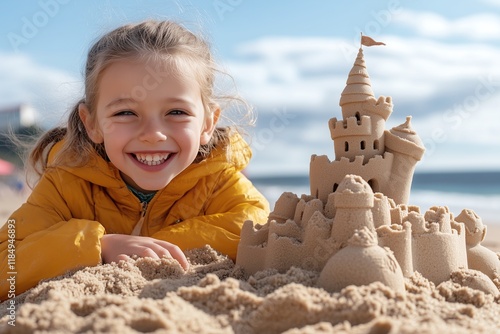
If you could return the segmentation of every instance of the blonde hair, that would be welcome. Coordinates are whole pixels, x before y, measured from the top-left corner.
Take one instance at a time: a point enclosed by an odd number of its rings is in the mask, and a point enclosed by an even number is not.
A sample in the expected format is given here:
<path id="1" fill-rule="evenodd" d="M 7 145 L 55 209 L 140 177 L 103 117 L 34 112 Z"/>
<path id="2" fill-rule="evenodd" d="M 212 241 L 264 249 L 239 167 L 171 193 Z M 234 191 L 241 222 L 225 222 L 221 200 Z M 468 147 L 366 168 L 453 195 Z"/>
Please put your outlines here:
<path id="1" fill-rule="evenodd" d="M 102 158 L 107 159 L 103 144 L 95 144 L 89 137 L 79 116 L 79 104 L 84 103 L 88 109 L 91 117 L 95 120 L 95 107 L 98 96 L 100 78 L 104 70 L 115 61 L 126 58 L 142 58 L 166 61 L 177 69 L 178 74 L 185 72 L 180 69 L 184 66 L 188 66 L 200 86 L 202 101 L 206 112 L 213 112 L 218 105 L 214 91 L 215 77 L 217 73 L 225 73 L 218 69 L 214 62 L 208 43 L 177 23 L 170 21 L 159 21 L 150 20 L 139 23 L 122 26 L 106 34 L 95 43 L 88 53 L 85 71 L 85 93 L 84 98 L 77 102 L 70 112 L 66 127 L 58 127 L 48 131 L 37 142 L 30 153 L 28 159 L 29 165 L 40 178 L 47 167 L 47 156 L 50 149 L 53 145 L 64 138 L 63 145 L 55 157 L 53 165 L 61 165 L 82 166 L 89 162 L 90 157 L 97 152 Z M 229 150 L 230 127 L 216 129 L 209 143 L 201 146 L 195 162 L 201 161 L 207 157 L 213 148 L 219 145 L 223 145 Z M 230 97 L 241 102 L 240 98 L 235 96 Z M 248 114 L 252 110 L 245 104 Z"/>

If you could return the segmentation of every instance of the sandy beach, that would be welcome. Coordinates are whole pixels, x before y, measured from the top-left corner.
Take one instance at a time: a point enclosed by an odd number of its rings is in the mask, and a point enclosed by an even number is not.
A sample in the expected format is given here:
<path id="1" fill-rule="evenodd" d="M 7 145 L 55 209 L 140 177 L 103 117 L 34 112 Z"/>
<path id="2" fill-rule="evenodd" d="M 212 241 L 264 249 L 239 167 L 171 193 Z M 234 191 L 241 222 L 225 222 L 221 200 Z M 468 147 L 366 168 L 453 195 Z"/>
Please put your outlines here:
<path id="1" fill-rule="evenodd" d="M 187 252 L 192 267 L 186 273 L 173 261 L 166 259 L 161 260 L 143 259 L 82 269 L 43 283 L 16 298 L 16 327 L 7 325 L 8 316 L 4 302 L 0 312 L 1 322 L 0 331 L 4 333 L 49 332 L 89 332 L 138 333 L 143 332 L 168 333 L 334 333 L 435 333 L 440 331 L 450 333 L 492 333 L 498 330 L 498 314 L 500 310 L 500 298 L 458 284 L 463 277 L 459 273 L 437 287 L 417 273 L 406 280 L 406 295 L 398 293 L 378 282 L 365 286 L 349 286 L 338 293 L 329 293 L 315 286 L 319 273 L 293 268 L 284 273 L 268 270 L 248 277 L 229 260 L 208 248 Z M 495 284 L 500 287 L 498 277 Z"/>
<path id="2" fill-rule="evenodd" d="M 122 333 L 161 332 L 191 333 L 195 332 L 216 333 L 435 333 L 440 331 L 458 333 L 494 333 L 499 327 L 500 297 L 461 285 L 467 278 L 468 272 L 455 272 L 449 280 L 436 286 L 418 273 L 405 280 L 406 294 L 398 293 L 378 282 L 365 286 L 349 286 L 337 293 L 330 293 L 316 286 L 319 273 L 296 268 L 280 273 L 275 270 L 265 270 L 249 276 L 229 259 L 207 247 L 187 252 L 191 268 L 185 273 L 176 262 L 168 259 L 156 260 L 145 258 L 81 269 L 39 284 L 38 286 L 15 298 L 15 326 L 8 325 L 9 313 L 6 301 L 0 307 L 0 333 L 49 332 L 109 332 Z M 484 245 L 500 254 L 500 225 L 486 223 L 488 229 Z M 24 201 L 23 196 L 3 196 L 1 211 L 3 220 Z M 493 281 L 500 289 L 500 276 Z"/>

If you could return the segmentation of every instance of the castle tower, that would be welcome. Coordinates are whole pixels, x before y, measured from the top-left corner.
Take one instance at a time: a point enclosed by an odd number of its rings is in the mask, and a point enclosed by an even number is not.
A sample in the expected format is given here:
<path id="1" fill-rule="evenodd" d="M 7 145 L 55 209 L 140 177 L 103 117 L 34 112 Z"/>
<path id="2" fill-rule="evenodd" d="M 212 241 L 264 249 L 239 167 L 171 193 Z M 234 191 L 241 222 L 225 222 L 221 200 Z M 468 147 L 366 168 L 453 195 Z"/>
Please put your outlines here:
<path id="1" fill-rule="evenodd" d="M 407 116 L 406 122 L 385 132 L 386 151 L 393 153 L 394 157 L 389 181 L 383 189 L 383 193 L 394 200 L 396 204 L 408 204 L 413 176 L 416 164 L 422 157 L 425 151 L 425 148 L 420 138 L 411 126 L 411 116 Z"/>
<path id="2" fill-rule="evenodd" d="M 374 156 L 383 154 L 384 150 L 384 135 L 385 123 L 392 111 L 392 102 L 391 98 L 381 97 L 376 101 L 373 93 L 363 54 L 363 50 L 360 48 L 356 59 L 347 79 L 346 86 L 342 92 L 339 104 L 342 110 L 343 121 L 340 121 L 335 118 L 330 119 L 329 124 L 332 140 L 334 140 L 334 145 L 336 160 L 345 157 L 352 161 L 358 156 L 364 156 L 364 163 Z"/>
<path id="3" fill-rule="evenodd" d="M 374 194 L 367 182 L 361 177 L 357 175 L 346 175 L 340 184 L 335 194 L 334 203 L 336 209 L 336 213 L 333 219 L 331 234 L 332 238 L 341 249 L 347 245 L 347 241 L 351 238 L 355 231 L 366 227 L 371 231 L 375 231 L 372 212 L 374 204 Z"/>

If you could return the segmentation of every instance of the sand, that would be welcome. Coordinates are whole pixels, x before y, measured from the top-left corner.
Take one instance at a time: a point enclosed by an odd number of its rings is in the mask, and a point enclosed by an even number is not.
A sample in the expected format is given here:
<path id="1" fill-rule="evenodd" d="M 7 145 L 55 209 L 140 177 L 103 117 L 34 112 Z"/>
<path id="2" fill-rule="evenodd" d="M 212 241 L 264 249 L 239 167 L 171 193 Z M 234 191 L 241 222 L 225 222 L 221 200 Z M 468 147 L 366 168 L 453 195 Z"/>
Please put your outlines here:
<path id="1" fill-rule="evenodd" d="M 466 286 L 467 274 L 459 272 L 453 274 L 451 279 L 437 286 L 417 273 L 405 279 L 405 293 L 397 292 L 379 282 L 361 286 L 347 286 L 339 292 L 332 293 L 318 287 L 319 272 L 292 267 L 283 274 L 271 269 L 248 276 L 230 260 L 208 247 L 187 253 L 192 268 L 185 273 L 177 263 L 167 259 L 155 260 L 147 258 L 81 269 L 39 284 L 34 288 L 15 298 L 15 326 L 8 325 L 10 300 L 0 304 L 0 333 L 54 332 L 65 333 L 89 332 L 139 333 L 144 332 L 195 333 L 333 333 L 435 333 L 440 331 L 458 333 L 494 333 L 500 328 L 500 298 Z M 486 239 L 481 244 L 500 254 L 500 224 L 484 222 L 487 227 Z M 24 197 L 9 193 L 0 204 L 2 221 L 24 201 Z M 500 288 L 500 277 L 494 283 Z"/>
<path id="2" fill-rule="evenodd" d="M 175 261 L 167 259 L 157 260 L 146 258 L 81 269 L 42 283 L 16 298 L 15 326 L 8 325 L 8 301 L 0 305 L 0 333 L 50 332 L 65 333 L 89 332 L 138 333 L 145 332 L 210 333 L 435 333 L 440 331 L 458 333 L 492 333 L 498 330 L 500 323 L 500 298 L 457 284 L 464 277 L 459 273 L 437 287 L 417 273 L 405 280 L 406 294 L 400 293 L 378 282 L 363 286 L 348 286 L 336 294 L 317 287 L 318 273 L 292 267 L 285 273 L 278 273 L 274 270 L 262 271 L 248 277 L 228 259 L 208 247 L 187 252 L 192 267 L 185 273 Z M 500 286 L 498 278 L 495 283 Z"/>

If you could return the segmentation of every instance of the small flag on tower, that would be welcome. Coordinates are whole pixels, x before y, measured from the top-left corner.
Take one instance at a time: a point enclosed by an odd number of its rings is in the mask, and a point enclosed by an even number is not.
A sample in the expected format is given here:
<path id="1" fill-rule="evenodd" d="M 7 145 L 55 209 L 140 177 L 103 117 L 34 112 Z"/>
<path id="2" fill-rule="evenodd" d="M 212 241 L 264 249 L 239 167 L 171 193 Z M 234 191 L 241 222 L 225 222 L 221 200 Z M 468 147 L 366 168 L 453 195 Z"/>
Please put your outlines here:
<path id="1" fill-rule="evenodd" d="M 371 38 L 371 37 L 363 35 L 361 35 L 361 44 L 365 46 L 383 45 L 387 45 L 386 44 L 382 42 L 378 42 Z"/>

